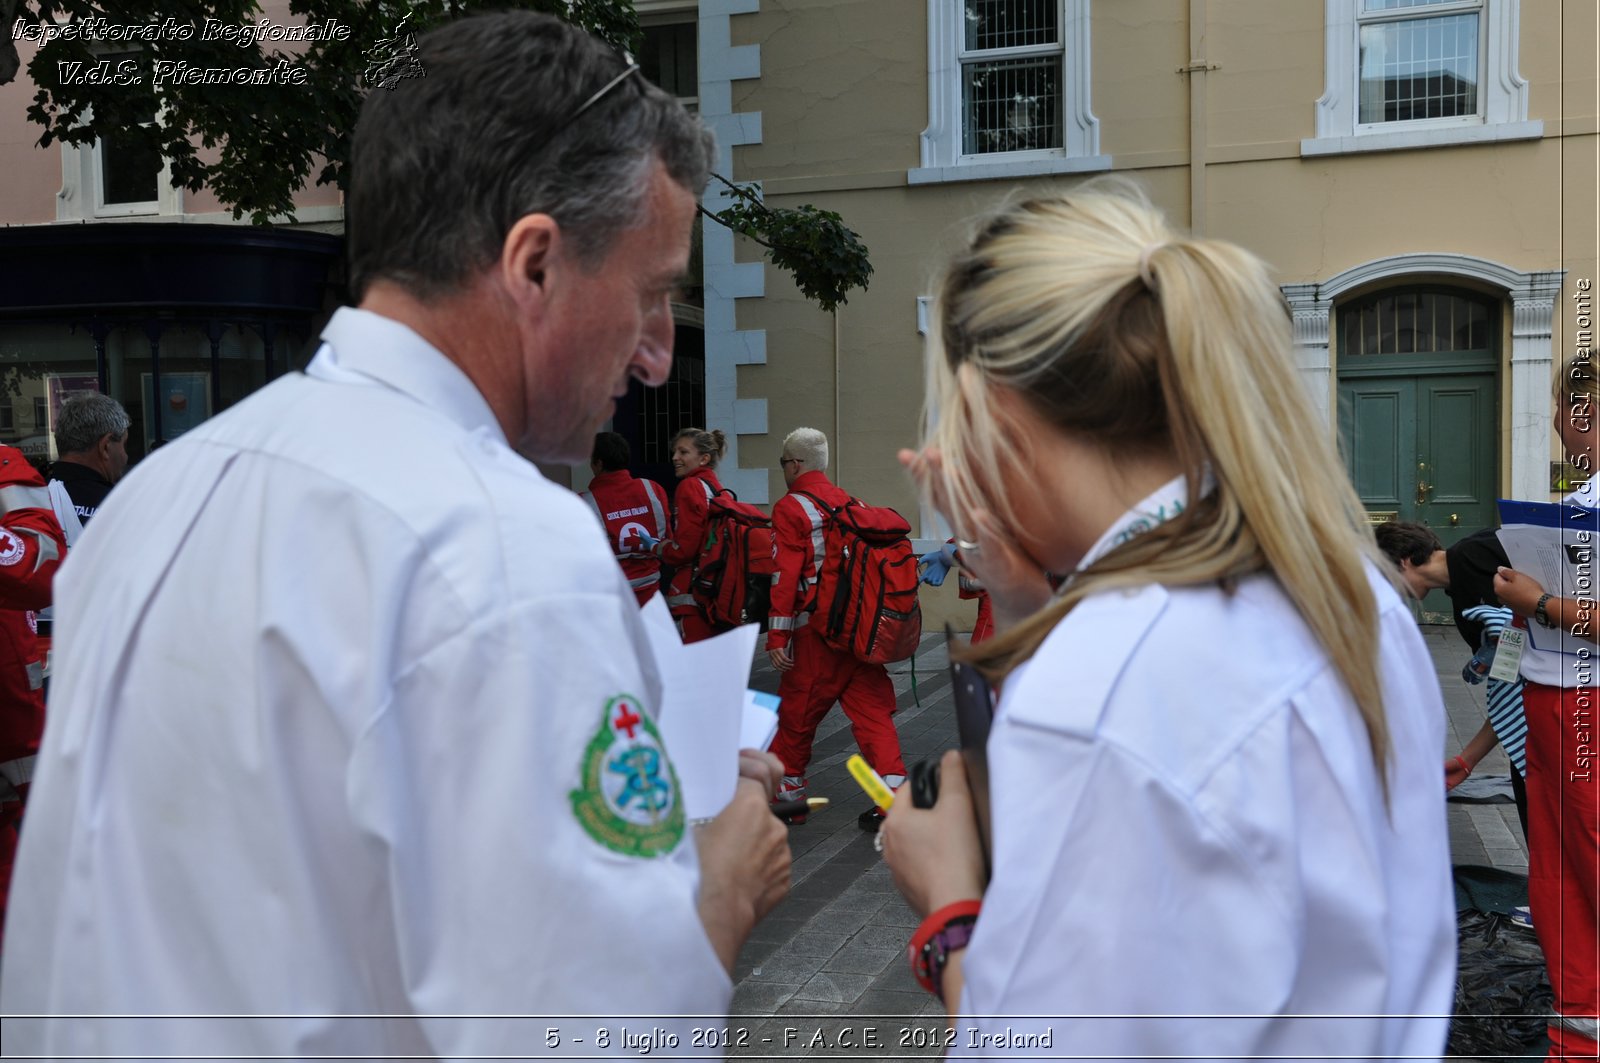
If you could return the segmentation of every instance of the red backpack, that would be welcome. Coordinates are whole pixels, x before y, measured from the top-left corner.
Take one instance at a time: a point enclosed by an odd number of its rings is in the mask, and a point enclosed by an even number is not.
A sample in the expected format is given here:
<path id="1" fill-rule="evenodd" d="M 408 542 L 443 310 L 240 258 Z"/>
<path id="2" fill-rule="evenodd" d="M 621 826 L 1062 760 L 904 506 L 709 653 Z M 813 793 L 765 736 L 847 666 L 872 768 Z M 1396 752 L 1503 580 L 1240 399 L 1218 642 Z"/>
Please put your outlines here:
<path id="1" fill-rule="evenodd" d="M 776 570 L 775 547 L 771 519 L 755 506 L 740 502 L 731 490 L 724 488 L 708 498 L 707 531 L 691 585 L 692 592 L 711 622 L 719 626 L 735 626 L 747 623 L 764 623 L 769 615 L 771 579 Z"/>
<path id="2" fill-rule="evenodd" d="M 889 663 L 909 658 L 919 643 L 922 624 L 918 591 L 918 558 L 909 541 L 910 524 L 893 508 L 868 506 L 854 498 L 842 507 L 833 507 L 807 492 L 802 492 L 830 516 L 825 534 L 824 559 L 818 579 L 815 604 L 810 623 L 828 644 L 867 663 Z"/>

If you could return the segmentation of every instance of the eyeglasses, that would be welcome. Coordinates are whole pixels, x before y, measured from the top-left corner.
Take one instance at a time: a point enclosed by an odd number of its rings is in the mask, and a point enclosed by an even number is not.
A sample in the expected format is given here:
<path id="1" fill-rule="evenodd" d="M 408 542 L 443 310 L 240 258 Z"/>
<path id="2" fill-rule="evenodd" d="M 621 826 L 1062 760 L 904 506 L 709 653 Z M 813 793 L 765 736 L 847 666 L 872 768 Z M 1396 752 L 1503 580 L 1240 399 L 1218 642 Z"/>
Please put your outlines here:
<path id="1" fill-rule="evenodd" d="M 792 463 L 802 463 L 802 459 L 794 458 L 782 458 L 780 461 L 780 467 Z"/>
<path id="2" fill-rule="evenodd" d="M 626 65 L 624 70 L 609 81 L 584 101 L 576 110 L 557 126 L 555 133 L 563 131 L 589 110 L 601 102 L 604 98 L 632 75 L 640 72 L 640 66 L 628 51 L 623 51 L 619 54 L 625 61 Z"/>

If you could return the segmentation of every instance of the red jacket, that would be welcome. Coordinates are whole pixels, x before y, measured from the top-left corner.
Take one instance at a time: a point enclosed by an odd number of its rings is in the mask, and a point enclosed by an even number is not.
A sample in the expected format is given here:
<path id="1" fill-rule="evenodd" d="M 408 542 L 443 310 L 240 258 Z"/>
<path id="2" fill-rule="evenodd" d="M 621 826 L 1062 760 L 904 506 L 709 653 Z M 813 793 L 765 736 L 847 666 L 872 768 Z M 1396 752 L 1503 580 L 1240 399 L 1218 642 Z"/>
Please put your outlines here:
<path id="1" fill-rule="evenodd" d="M 44 724 L 43 665 L 33 612 L 50 604 L 52 579 L 66 553 L 65 539 L 51 504 L 46 483 L 18 449 L 0 444 L 0 766 L 36 753 Z"/>
<path id="2" fill-rule="evenodd" d="M 673 497 L 673 536 L 657 544 L 653 551 L 664 563 L 674 568 L 667 592 L 667 602 L 673 615 L 699 615 L 700 610 L 691 593 L 691 584 L 696 564 L 704 545 L 710 497 L 723 489 L 712 467 L 706 466 L 695 470 L 678 480 Z"/>
<path id="3" fill-rule="evenodd" d="M 849 494 L 831 483 L 823 471 L 807 471 L 796 477 L 787 494 L 775 503 L 772 511 L 778 570 L 773 580 L 767 646 L 769 650 L 787 646 L 794 630 L 806 623 L 814 600 L 814 588 L 824 560 L 824 542 L 829 516 L 808 495 L 814 496 L 830 507 L 838 508 L 852 500 Z"/>
<path id="4" fill-rule="evenodd" d="M 661 561 L 649 551 L 626 551 L 621 544 L 641 531 L 656 539 L 664 539 L 669 535 L 668 502 L 664 489 L 653 480 L 636 478 L 627 469 L 599 473 L 581 496 L 593 506 L 604 524 L 614 552 L 641 605 L 659 586 Z"/>

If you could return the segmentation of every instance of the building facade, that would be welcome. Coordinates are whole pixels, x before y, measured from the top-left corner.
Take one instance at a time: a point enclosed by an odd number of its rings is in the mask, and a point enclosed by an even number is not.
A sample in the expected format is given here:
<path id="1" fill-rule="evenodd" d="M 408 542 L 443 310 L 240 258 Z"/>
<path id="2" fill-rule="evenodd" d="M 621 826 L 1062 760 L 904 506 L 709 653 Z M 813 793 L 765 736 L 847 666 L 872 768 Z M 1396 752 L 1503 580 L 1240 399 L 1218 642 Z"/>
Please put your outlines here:
<path id="1" fill-rule="evenodd" d="M 1294 314 L 1297 361 L 1328 421 L 1309 430 L 1340 432 L 1352 475 L 1373 516 L 1425 519 L 1447 540 L 1493 523 L 1496 497 L 1553 498 L 1566 478 L 1552 428 L 1552 367 L 1588 342 L 1585 294 L 1596 273 L 1596 7 L 1587 0 L 704 0 L 698 5 L 703 112 L 731 154 L 735 179 L 759 182 L 773 204 L 809 202 L 840 212 L 871 248 L 874 282 L 831 317 L 803 301 L 782 273 L 759 265 L 751 248 L 706 246 L 706 368 L 708 417 L 738 433 L 737 466 L 723 476 L 757 502 L 783 491 L 775 466 L 783 433 L 798 423 L 824 428 L 836 442 L 835 477 L 852 492 L 917 513 L 929 542 L 943 531 L 919 506 L 893 455 L 916 439 L 923 393 L 922 342 L 934 269 L 977 217 L 1002 202 L 1115 173 L 1135 179 L 1178 226 L 1245 245 L 1272 265 Z"/>

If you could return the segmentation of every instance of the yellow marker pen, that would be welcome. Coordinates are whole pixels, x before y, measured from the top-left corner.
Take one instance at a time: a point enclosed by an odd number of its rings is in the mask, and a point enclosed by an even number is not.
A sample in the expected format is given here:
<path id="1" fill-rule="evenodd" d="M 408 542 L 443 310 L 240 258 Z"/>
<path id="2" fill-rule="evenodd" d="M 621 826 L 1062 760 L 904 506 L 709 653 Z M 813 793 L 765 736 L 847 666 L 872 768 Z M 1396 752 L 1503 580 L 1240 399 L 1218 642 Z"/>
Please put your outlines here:
<path id="1" fill-rule="evenodd" d="M 886 813 L 894 801 L 894 793 L 872 767 L 868 765 L 860 754 L 854 754 L 847 760 L 846 765 L 852 776 L 866 793 Z"/>

